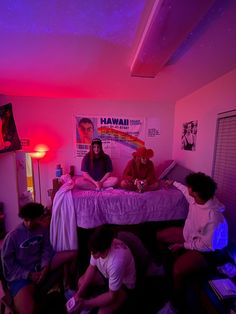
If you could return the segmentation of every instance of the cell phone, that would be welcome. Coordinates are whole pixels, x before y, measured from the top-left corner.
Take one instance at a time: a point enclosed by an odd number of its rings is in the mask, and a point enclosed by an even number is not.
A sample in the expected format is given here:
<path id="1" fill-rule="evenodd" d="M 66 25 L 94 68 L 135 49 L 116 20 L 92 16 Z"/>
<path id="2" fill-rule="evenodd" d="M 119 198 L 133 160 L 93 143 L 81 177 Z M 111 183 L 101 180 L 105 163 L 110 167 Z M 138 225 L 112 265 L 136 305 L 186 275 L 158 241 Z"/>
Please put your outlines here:
<path id="1" fill-rule="evenodd" d="M 66 304 L 66 308 L 68 313 L 74 312 L 74 311 L 78 309 L 79 305 L 79 302 L 76 301 L 74 296 L 68 300 Z"/>

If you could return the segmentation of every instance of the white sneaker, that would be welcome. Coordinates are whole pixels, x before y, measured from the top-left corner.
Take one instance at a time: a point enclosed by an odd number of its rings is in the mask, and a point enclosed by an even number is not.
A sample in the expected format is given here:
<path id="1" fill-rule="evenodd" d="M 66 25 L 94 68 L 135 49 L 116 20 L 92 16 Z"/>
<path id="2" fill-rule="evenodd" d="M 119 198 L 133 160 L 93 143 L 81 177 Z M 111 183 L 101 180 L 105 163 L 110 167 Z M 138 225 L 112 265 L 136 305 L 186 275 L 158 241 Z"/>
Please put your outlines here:
<path id="1" fill-rule="evenodd" d="M 178 313 L 177 308 L 176 310 L 170 302 L 167 302 L 163 308 L 156 313 L 159 314 L 176 314 Z"/>

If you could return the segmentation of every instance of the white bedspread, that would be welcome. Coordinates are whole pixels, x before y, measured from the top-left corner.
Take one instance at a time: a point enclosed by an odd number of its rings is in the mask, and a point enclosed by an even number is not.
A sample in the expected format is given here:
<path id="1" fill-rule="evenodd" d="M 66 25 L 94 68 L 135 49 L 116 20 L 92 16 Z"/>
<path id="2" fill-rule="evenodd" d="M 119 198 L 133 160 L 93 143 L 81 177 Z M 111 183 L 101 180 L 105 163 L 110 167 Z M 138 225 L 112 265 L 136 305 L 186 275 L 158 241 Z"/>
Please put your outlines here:
<path id="1" fill-rule="evenodd" d="M 63 184 L 56 194 L 54 198 L 52 212 L 52 216 L 50 226 L 50 240 L 55 251 L 76 250 L 78 249 L 77 226 L 76 223 L 76 217 L 72 198 L 71 189 L 73 188 L 74 184 L 72 180 L 68 180 L 65 184 Z"/>
<path id="2" fill-rule="evenodd" d="M 188 205 L 186 200 L 181 191 L 173 187 L 169 189 L 161 189 L 156 191 L 141 193 L 132 192 L 116 189 L 98 192 L 96 191 L 83 191 L 79 190 L 75 187 L 72 191 L 72 195 L 76 217 L 77 226 L 84 228 L 92 228 L 104 224 L 118 224 L 122 225 L 131 224 L 136 224 L 149 221 L 180 220 L 186 218 Z"/>

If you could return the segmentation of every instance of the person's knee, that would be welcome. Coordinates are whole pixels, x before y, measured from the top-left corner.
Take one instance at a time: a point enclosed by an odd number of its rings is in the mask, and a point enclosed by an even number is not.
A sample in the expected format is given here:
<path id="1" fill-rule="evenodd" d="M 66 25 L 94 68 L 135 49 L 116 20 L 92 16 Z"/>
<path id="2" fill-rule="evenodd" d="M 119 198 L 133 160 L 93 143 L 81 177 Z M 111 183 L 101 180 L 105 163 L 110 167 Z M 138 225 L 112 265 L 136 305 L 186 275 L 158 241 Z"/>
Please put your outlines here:
<path id="1" fill-rule="evenodd" d="M 125 180 L 122 180 L 120 183 L 120 187 L 122 188 L 126 188 L 127 184 Z"/>
<path id="2" fill-rule="evenodd" d="M 173 275 L 174 281 L 180 281 L 184 280 L 184 279 L 186 275 L 186 271 L 184 267 L 179 263 L 175 263 L 173 267 Z"/>
<path id="3" fill-rule="evenodd" d="M 165 241 L 165 236 L 164 236 L 162 231 L 157 231 L 156 234 L 156 238 L 157 242 L 162 243 L 166 242 Z"/>
<path id="4" fill-rule="evenodd" d="M 67 258 L 68 256 L 68 261 L 72 261 L 76 260 L 76 259 L 78 255 L 78 251 L 76 250 L 72 250 L 74 251 L 68 251 L 68 255 Z"/>

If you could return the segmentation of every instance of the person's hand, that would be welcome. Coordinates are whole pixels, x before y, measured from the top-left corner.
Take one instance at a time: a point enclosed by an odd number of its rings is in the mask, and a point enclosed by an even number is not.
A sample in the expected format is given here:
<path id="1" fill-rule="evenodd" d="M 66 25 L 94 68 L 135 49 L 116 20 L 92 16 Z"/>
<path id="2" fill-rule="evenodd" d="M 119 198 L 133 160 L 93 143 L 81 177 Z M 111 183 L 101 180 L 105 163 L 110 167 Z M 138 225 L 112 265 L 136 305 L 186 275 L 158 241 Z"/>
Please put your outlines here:
<path id="1" fill-rule="evenodd" d="M 173 244 L 168 247 L 171 252 L 176 252 L 184 248 L 184 245 L 180 243 L 177 243 Z"/>
<path id="2" fill-rule="evenodd" d="M 37 282 L 38 284 L 42 282 L 43 282 L 46 277 L 49 270 L 49 268 L 50 267 L 46 266 L 41 270 L 39 278 Z"/>
<path id="3" fill-rule="evenodd" d="M 82 310 L 86 308 L 86 300 L 82 298 L 79 298 L 77 301 L 79 304 L 78 310 L 80 310 L 78 311 Z"/>
<path id="4" fill-rule="evenodd" d="M 139 192 L 143 192 L 144 186 L 144 181 L 142 180 L 137 180 L 137 188 Z"/>
<path id="5" fill-rule="evenodd" d="M 148 184 L 146 179 L 144 179 L 143 181 L 142 179 L 143 185 L 145 188 Z"/>
<path id="6" fill-rule="evenodd" d="M 102 183 L 100 181 L 96 181 L 96 185 L 95 183 L 96 187 L 96 189 L 99 190 L 101 190 L 102 186 Z"/>
<path id="7" fill-rule="evenodd" d="M 32 272 L 30 273 L 28 278 L 32 281 L 37 284 L 41 274 L 41 272 Z"/>

